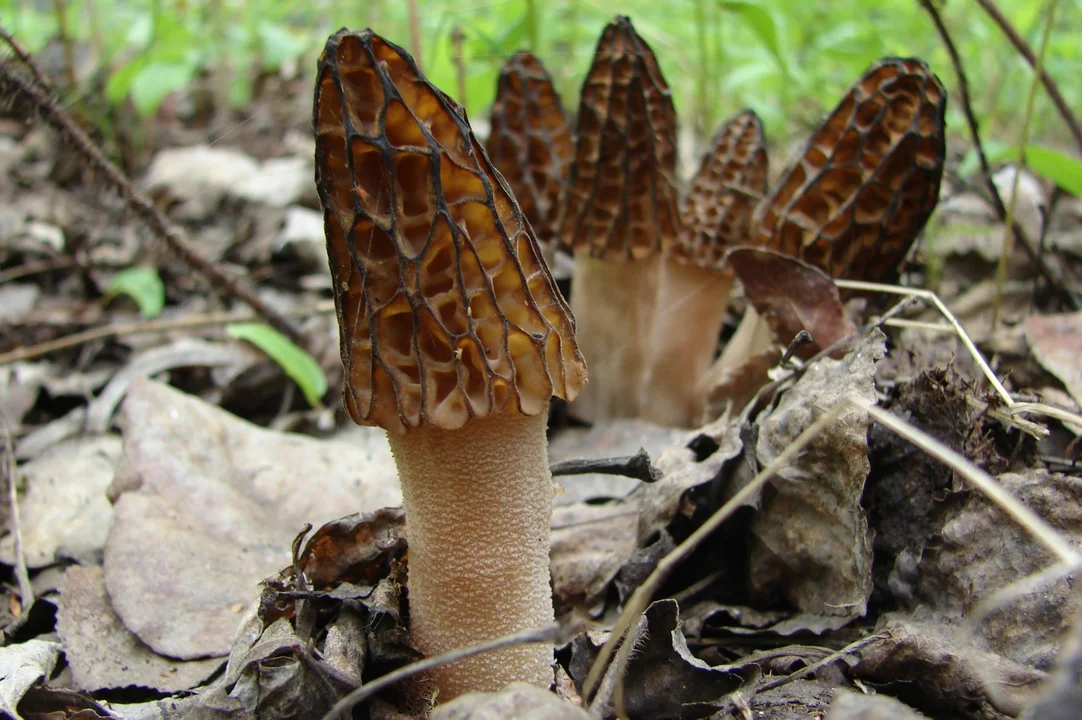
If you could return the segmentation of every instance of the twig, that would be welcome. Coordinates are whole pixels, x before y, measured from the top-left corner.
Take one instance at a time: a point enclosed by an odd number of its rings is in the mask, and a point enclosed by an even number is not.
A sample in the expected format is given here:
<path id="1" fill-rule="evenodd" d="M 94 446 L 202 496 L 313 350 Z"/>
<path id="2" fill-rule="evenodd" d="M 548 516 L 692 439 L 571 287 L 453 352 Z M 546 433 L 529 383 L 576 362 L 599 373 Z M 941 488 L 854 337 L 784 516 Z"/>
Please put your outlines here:
<path id="1" fill-rule="evenodd" d="M 52 259 L 30 262 L 0 272 L 0 284 L 14 281 L 24 277 L 40 273 L 66 269 L 77 265 L 76 259 L 69 256 L 61 256 Z"/>
<path id="2" fill-rule="evenodd" d="M 7 487 L 11 525 L 10 530 L 14 539 L 15 572 L 19 586 L 20 600 L 24 614 L 19 617 L 25 618 L 34 602 L 34 593 L 30 581 L 23 547 L 14 458 L 15 456 L 10 429 L 5 412 L 0 408 L 0 433 L 3 437 L 2 458 L 0 462 L 0 472 Z"/>
<path id="3" fill-rule="evenodd" d="M 551 475 L 556 476 L 578 475 L 594 473 L 623 476 L 639 480 L 646 483 L 658 482 L 663 477 L 663 473 L 650 463 L 650 458 L 645 449 L 641 448 L 635 455 L 618 457 L 602 458 L 586 458 L 565 460 L 551 465 Z"/>
<path id="4" fill-rule="evenodd" d="M 412 663 L 359 687 L 337 702 L 328 713 L 323 716 L 322 720 L 338 720 L 353 708 L 385 688 L 423 672 L 479 654 L 511 646 L 530 643 L 554 642 L 559 627 L 554 624 L 545 628 L 528 630 L 470 646 Z"/>
<path id="5" fill-rule="evenodd" d="M 784 353 L 778 364 L 784 366 L 788 365 L 791 359 L 798 349 L 803 346 L 814 341 L 810 333 L 806 330 L 800 330 L 793 339 Z"/>
<path id="6" fill-rule="evenodd" d="M 50 87 L 48 82 L 42 74 L 30 55 L 15 38 L 4 29 L 3 25 L 0 25 L 0 36 L 12 49 L 16 56 L 31 73 L 34 79 L 41 87 L 46 88 Z"/>
<path id="7" fill-rule="evenodd" d="M 873 643 L 887 639 L 887 635 L 881 632 L 858 640 L 824 657 L 818 661 L 802 668 L 788 675 L 772 679 L 756 686 L 754 692 L 759 693 L 771 690 L 812 674 L 841 658 L 854 653 Z"/>
<path id="8" fill-rule="evenodd" d="M 210 313 L 129 323 L 115 323 L 78 332 L 35 345 L 21 347 L 5 353 L 0 353 L 0 366 L 35 358 L 57 351 L 74 347 L 98 340 L 130 336 L 136 334 L 249 322 L 260 318 L 248 312 L 216 312 Z M 317 314 L 326 314 L 334 311 L 333 301 L 321 301 L 314 311 L 307 309 L 292 310 L 291 314 L 308 317 Z"/>
<path id="9" fill-rule="evenodd" d="M 70 119 L 67 113 L 52 97 L 46 85 L 39 86 L 29 81 L 3 63 L 0 63 L 0 78 L 16 92 L 25 96 L 41 116 L 85 157 L 91 166 L 101 174 L 152 231 L 188 265 L 205 276 L 227 294 L 243 301 L 269 323 L 301 346 L 305 345 L 306 341 L 297 324 L 266 304 L 251 290 L 202 257 L 180 232 L 145 196 L 135 191 L 129 179 L 103 153 L 90 137 Z M 10 44 L 12 39 L 6 32 L 0 31 L 4 40 Z M 33 61 L 27 57 L 24 61 L 33 67 Z M 41 74 L 32 70 L 36 78 Z"/>
<path id="10" fill-rule="evenodd" d="M 1026 165 L 1026 150 L 1038 86 L 1038 75 L 1043 71 L 1045 54 L 1058 0 L 1050 0 L 1036 64 L 1037 73 L 1031 81 L 1024 112 L 1022 126 L 1018 143 L 1018 155 L 1017 166 L 1012 179 L 1012 187 L 1002 239 L 1001 252 L 997 270 L 992 317 L 992 329 L 998 326 L 1004 286 L 1006 282 L 1008 261 L 1013 247 L 1014 234 L 1008 230 L 1015 217 L 1019 187 L 1022 171 Z"/>
<path id="11" fill-rule="evenodd" d="M 921 6 L 928 12 L 939 34 L 950 57 L 957 77 L 960 99 L 981 168 L 982 179 L 991 202 L 1000 222 L 1007 222 L 1007 210 L 992 179 L 992 175 L 980 136 L 979 125 L 973 111 L 969 93 L 967 77 L 960 57 L 949 33 L 940 15 L 931 0 L 919 0 Z M 1010 227 L 1016 238 L 1040 273 L 1059 294 L 1076 310 L 1082 309 L 1082 301 L 1064 287 L 1063 282 L 1055 275 L 1042 256 L 1032 248 L 1024 231 L 1017 222 L 1011 222 Z"/>
<path id="12" fill-rule="evenodd" d="M 1046 91 L 1074 138 L 1082 153 L 1082 125 L 1072 111 L 1060 91 L 1058 86 L 1037 60 L 1029 46 L 998 8 L 991 0 L 975 0 L 996 24 L 1018 52 L 1035 71 Z"/>

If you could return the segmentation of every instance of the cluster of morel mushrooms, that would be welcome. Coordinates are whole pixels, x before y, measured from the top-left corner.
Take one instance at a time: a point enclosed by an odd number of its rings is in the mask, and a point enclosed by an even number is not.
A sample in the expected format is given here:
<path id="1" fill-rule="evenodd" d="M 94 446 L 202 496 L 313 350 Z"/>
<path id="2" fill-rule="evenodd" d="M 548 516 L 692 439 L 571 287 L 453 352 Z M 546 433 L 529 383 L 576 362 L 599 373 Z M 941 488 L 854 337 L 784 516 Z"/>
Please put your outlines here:
<path id="1" fill-rule="evenodd" d="M 462 107 L 426 79 L 408 52 L 370 31 L 340 31 L 329 39 L 319 62 L 315 101 L 316 163 L 345 371 L 345 407 L 355 423 L 385 428 L 400 475 L 408 524 L 410 635 L 420 652 L 431 655 L 554 622 L 549 569 L 549 526 L 554 491 L 547 459 L 547 413 L 552 396 L 565 399 L 573 415 L 588 422 L 633 416 L 684 428 L 703 421 L 702 391 L 711 376 L 741 363 L 728 349 L 715 359 L 734 276 L 724 260 L 730 246 L 758 246 L 801 259 L 835 277 L 890 281 L 936 203 L 942 173 L 946 93 L 921 60 L 888 58 L 874 64 L 844 96 L 768 194 L 765 139 L 758 116 L 746 110 L 720 127 L 685 197 L 678 196 L 676 112 L 655 56 L 626 17 L 618 17 L 602 31 L 573 126 L 539 59 L 521 51 L 502 71 L 486 148 L 475 138 Z M 433 675 L 441 700 L 522 680 L 548 688 L 553 679 L 552 647 L 536 643 L 494 651 L 445 666 Z M 776 341 L 749 308 L 731 343 L 743 357 Z M 545 262 L 559 250 L 574 257 L 569 308 Z"/>

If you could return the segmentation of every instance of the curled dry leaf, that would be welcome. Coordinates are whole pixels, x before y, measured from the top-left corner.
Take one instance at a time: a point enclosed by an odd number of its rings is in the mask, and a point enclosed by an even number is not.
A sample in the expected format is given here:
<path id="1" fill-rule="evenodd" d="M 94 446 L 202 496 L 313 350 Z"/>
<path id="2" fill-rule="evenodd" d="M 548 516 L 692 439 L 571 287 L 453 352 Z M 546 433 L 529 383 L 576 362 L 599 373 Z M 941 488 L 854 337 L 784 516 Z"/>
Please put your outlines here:
<path id="1" fill-rule="evenodd" d="M 726 252 L 726 259 L 743 283 L 747 299 L 767 322 L 780 343 L 787 344 L 802 330 L 809 331 L 814 341 L 800 346 L 796 351 L 797 356 L 807 360 L 824 348 L 852 334 L 856 328 L 845 312 L 838 289 L 828 275 L 821 270 L 796 258 L 766 249 L 742 247 Z"/>
<path id="2" fill-rule="evenodd" d="M 497 84 L 497 93 L 491 112 L 491 129 L 484 146 L 493 164 L 507 181 L 525 216 L 541 241 L 547 244 L 555 235 L 560 196 L 567 179 L 573 148 L 570 120 L 553 85 L 551 76 L 537 57 L 526 51 L 519 51 L 508 60 L 501 69 Z"/>
<path id="3" fill-rule="evenodd" d="M 828 272 L 832 277 L 884 282 L 893 279 L 909 248 L 927 220 L 938 198 L 945 154 L 944 128 L 947 94 L 937 77 L 920 59 L 885 58 L 871 66 L 812 135 L 796 162 L 784 171 L 772 192 L 757 209 L 752 221 L 751 244 L 762 245 L 802 259 Z"/>
<path id="4" fill-rule="evenodd" d="M 571 401 L 585 382 L 585 365 L 574 341 L 574 322 L 512 193 L 476 141 L 460 107 L 425 78 L 409 53 L 367 30 L 359 33 L 342 30 L 329 39 L 319 63 L 314 116 L 316 135 L 316 177 L 322 205 L 346 377 L 345 406 L 356 423 L 400 431 L 429 421 L 448 430 L 512 407 L 532 416 L 541 412 L 554 394 Z M 538 368 L 537 373 L 515 372 L 524 363 Z"/>
<path id="5" fill-rule="evenodd" d="M 850 619 L 864 616 L 871 591 L 871 537 L 861 500 L 869 467 L 867 452 L 868 416 L 862 408 L 851 407 L 818 435 L 797 459 L 781 469 L 763 494 L 762 508 L 751 529 L 750 577 L 754 594 L 775 603 L 781 598 L 802 612 Z M 885 353 L 885 336 L 877 330 L 863 339 L 841 360 L 825 359 L 810 366 L 803 377 L 780 398 L 775 409 L 760 421 L 756 450 L 760 467 L 769 464 L 807 427 L 848 395 L 869 402 L 877 401 L 874 384 L 875 364 Z"/>
<path id="6" fill-rule="evenodd" d="M 761 121 L 753 110 L 745 110 L 722 125 L 714 136 L 710 150 L 706 153 L 687 193 L 680 204 L 683 232 L 682 241 L 674 246 L 673 252 L 702 266 L 717 266 L 727 248 L 746 243 L 754 208 L 766 193 L 768 164 L 765 137 Z"/>
<path id="7" fill-rule="evenodd" d="M 669 88 L 652 51 L 625 16 L 618 16 L 604 29 L 582 89 L 576 128 L 576 144 L 559 225 L 560 244 L 570 251 L 582 250 L 592 257 L 608 260 L 643 259 L 658 253 L 676 239 L 680 225 L 676 179 L 676 115 Z"/>

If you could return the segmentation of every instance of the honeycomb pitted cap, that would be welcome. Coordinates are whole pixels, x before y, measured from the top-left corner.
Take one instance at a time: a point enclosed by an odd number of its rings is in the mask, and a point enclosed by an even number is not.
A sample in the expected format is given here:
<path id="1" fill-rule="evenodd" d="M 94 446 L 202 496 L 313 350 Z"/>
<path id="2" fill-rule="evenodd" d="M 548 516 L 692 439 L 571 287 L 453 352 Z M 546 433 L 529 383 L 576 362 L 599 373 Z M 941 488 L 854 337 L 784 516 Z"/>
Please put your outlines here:
<path id="1" fill-rule="evenodd" d="M 513 411 L 533 416 L 543 412 L 553 394 L 571 401 L 586 382 L 586 366 L 576 343 L 574 318 L 554 282 L 516 200 L 475 139 L 461 108 L 425 78 L 408 52 L 371 32 L 342 30 L 329 38 L 319 61 L 314 106 L 316 181 L 322 205 L 345 375 L 345 405 L 354 422 L 400 432 L 426 424 L 445 429 L 461 428 L 472 418 Z"/>
<path id="2" fill-rule="evenodd" d="M 814 132 L 796 161 L 784 171 L 770 195 L 758 206 L 752 221 L 753 241 L 818 266 L 834 277 L 882 282 L 896 278 L 902 261 L 937 203 L 945 153 L 945 116 L 947 95 L 942 83 L 920 59 L 886 58 L 873 64 Z"/>
<path id="3" fill-rule="evenodd" d="M 497 92 L 491 113 L 491 130 L 484 144 L 490 160 L 506 179 L 539 240 L 547 244 L 554 239 L 561 191 L 566 183 L 573 147 L 573 141 L 570 120 L 554 87 L 551 76 L 537 57 L 526 51 L 519 51 L 508 60 L 501 69 L 497 83 Z"/>
<path id="4" fill-rule="evenodd" d="M 716 132 L 687 193 L 681 203 L 682 232 L 679 241 L 669 249 L 673 256 L 703 267 L 719 267 L 725 252 L 729 247 L 747 243 L 753 211 L 766 193 L 768 164 L 766 142 L 762 122 L 753 110 L 745 110 L 727 121 Z"/>
<path id="5" fill-rule="evenodd" d="M 627 16 L 618 16 L 604 29 L 596 48 L 594 58 L 582 87 L 576 127 L 574 155 L 562 204 L 558 235 L 561 246 L 570 251 L 586 250 L 590 256 L 613 261 L 640 260 L 657 254 L 677 239 L 680 225 L 676 176 L 677 146 L 676 116 L 670 90 L 652 50 L 635 30 Z"/>

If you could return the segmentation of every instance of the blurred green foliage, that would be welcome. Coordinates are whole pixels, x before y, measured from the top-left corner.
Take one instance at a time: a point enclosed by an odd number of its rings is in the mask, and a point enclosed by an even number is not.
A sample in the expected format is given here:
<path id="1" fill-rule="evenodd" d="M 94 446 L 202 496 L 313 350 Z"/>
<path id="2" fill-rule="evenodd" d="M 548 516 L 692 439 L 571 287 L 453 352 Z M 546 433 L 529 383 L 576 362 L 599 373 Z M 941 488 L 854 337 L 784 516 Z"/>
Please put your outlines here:
<path id="1" fill-rule="evenodd" d="M 499 64 L 516 49 L 527 47 L 543 58 L 571 110 L 601 27 L 616 13 L 628 14 L 657 54 L 674 92 L 679 117 L 706 138 L 718 122 L 747 106 L 759 112 L 773 141 L 805 133 L 869 64 L 884 55 L 914 55 L 926 59 L 950 89 L 955 85 L 954 71 L 928 17 L 915 0 L 851 0 L 841 3 L 800 0 L 626 0 L 620 3 L 576 0 L 419 0 L 424 70 L 437 85 L 455 94 L 458 86 L 451 36 L 455 26 L 465 33 L 466 106 L 472 117 L 483 115 L 492 101 Z M 93 48 L 92 59 L 108 74 L 107 93 L 113 103 L 129 99 L 140 113 L 151 114 L 169 93 L 188 84 L 199 72 L 228 67 L 230 102 L 240 108 L 251 98 L 253 77 L 261 70 L 310 73 L 326 36 L 342 26 L 359 29 L 367 26 L 408 48 L 410 37 L 407 4 L 402 0 L 337 1 L 259 0 L 0 0 L 0 21 L 34 52 L 56 37 L 61 18 L 71 39 Z M 941 10 L 966 65 L 977 114 L 988 137 L 1012 143 L 1032 72 L 973 1 L 950 0 Z M 1070 106 L 1080 109 L 1082 102 L 1082 2 L 1061 3 L 1045 66 L 1060 84 Z M 999 7 L 1032 46 L 1037 46 L 1045 3 L 1034 0 L 998 0 Z M 1068 137 L 1046 96 L 1040 95 L 1030 136 L 1043 144 L 1061 146 Z M 954 137 L 964 137 L 964 121 L 955 101 L 947 118 Z"/>

